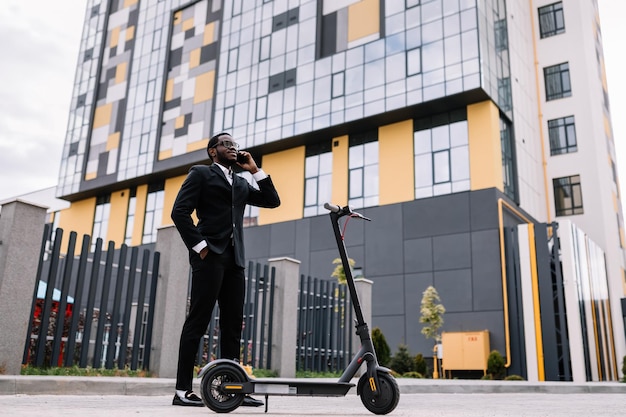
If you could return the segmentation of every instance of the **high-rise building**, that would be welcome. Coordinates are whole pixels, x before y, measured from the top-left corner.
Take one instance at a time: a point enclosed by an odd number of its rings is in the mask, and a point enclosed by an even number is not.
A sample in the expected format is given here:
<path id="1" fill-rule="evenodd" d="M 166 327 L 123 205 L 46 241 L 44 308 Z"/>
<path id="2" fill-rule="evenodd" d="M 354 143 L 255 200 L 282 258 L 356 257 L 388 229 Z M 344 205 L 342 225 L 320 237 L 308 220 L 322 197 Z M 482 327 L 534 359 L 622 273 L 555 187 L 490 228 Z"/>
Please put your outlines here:
<path id="1" fill-rule="evenodd" d="M 405 343 L 412 353 L 432 354 L 433 343 L 423 338 L 419 321 L 422 292 L 432 284 L 446 306 L 444 332 L 488 331 L 490 346 L 505 355 L 509 372 L 534 380 L 616 380 L 626 348 L 624 321 L 626 315 L 625 240 L 603 56 L 597 1 L 495 0 L 88 0 L 57 194 L 72 206 L 59 212 L 58 226 L 128 245 L 153 245 L 157 227 L 172 224 L 169 211 L 190 165 L 207 162 L 207 138 L 220 131 L 229 131 L 274 179 L 283 204 L 276 210 L 249 208 L 246 217 L 247 256 L 252 260 L 265 261 L 270 257 L 289 256 L 300 260 L 302 273 L 329 280 L 336 252 L 323 203 L 350 204 L 374 220 L 368 224 L 351 223 L 345 242 L 360 274 L 373 281 L 372 327 L 379 327 L 393 349 Z"/>

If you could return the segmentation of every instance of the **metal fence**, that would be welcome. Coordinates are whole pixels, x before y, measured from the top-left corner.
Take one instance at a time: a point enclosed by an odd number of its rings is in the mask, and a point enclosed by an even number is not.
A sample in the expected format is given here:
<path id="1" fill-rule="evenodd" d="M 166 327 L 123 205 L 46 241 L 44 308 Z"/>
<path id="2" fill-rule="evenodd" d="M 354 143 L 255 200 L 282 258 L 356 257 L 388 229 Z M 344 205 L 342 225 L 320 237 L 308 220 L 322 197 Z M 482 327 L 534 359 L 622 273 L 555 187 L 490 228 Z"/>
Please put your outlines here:
<path id="1" fill-rule="evenodd" d="M 22 363 L 38 367 L 69 366 L 149 370 L 152 331 L 160 253 L 123 246 L 116 250 L 114 242 L 109 242 L 105 252 L 102 239 L 96 239 L 94 246 L 88 234 L 83 236 L 80 251 L 76 253 L 77 235 L 74 231 L 69 234 L 66 251 L 61 252 L 64 230 L 58 229 L 52 232 L 50 225 L 46 225 L 42 245 L 37 284 L 34 290 L 31 319 Z M 351 359 L 353 325 L 353 313 L 346 286 L 333 281 L 301 276 L 298 294 L 296 365 L 296 370 L 318 372 L 336 372 L 345 368 Z M 272 369 L 271 349 L 274 306 L 275 270 L 265 265 L 250 262 L 246 271 L 246 289 L 241 350 L 241 362 L 257 369 Z M 206 334 L 198 348 L 197 364 L 202 365 L 219 356 L 219 308 L 216 306 Z"/>
<path id="2" fill-rule="evenodd" d="M 66 251 L 61 252 L 64 230 L 59 228 L 52 232 L 50 225 L 46 225 L 43 238 L 37 280 L 34 290 L 30 324 L 22 363 L 38 367 L 72 366 L 114 369 L 149 369 L 153 316 L 160 256 L 158 252 L 152 254 L 146 249 L 140 254 L 138 248 L 128 248 L 125 244 L 116 250 L 114 242 L 109 242 L 105 252 L 102 239 L 97 239 L 91 252 L 91 238 L 87 234 L 83 236 L 79 253 L 76 253 L 77 237 L 76 231 L 69 234 Z"/>
<path id="3" fill-rule="evenodd" d="M 298 334 L 296 364 L 296 369 L 300 371 L 327 372 L 337 372 L 344 369 L 351 360 L 353 327 L 353 311 L 346 285 L 338 284 L 334 281 L 323 280 L 302 275 L 300 281 L 298 313 Z"/>

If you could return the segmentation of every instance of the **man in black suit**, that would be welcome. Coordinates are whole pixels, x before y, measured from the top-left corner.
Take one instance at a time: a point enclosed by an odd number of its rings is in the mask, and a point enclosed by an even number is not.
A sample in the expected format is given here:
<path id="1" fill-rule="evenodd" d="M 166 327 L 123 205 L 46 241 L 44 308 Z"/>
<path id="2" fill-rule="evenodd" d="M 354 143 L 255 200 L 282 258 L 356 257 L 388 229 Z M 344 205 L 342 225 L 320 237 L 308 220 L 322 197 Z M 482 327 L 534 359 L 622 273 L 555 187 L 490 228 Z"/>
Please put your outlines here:
<path id="1" fill-rule="evenodd" d="M 203 406 L 202 399 L 192 391 L 193 370 L 200 340 L 206 332 L 216 301 L 220 308 L 221 358 L 239 360 L 245 289 L 244 280 L 245 260 L 243 238 L 243 215 L 247 204 L 274 209 L 280 205 L 280 199 L 270 177 L 258 168 L 250 152 L 238 151 L 238 146 L 229 133 L 222 132 L 209 139 L 207 150 L 213 164 L 192 166 L 181 188 L 174 204 L 171 216 L 189 252 L 190 263 L 192 270 L 192 283 L 190 309 L 182 330 L 180 341 L 176 389 L 172 405 Z M 252 187 L 247 180 L 234 174 L 231 168 L 236 165 L 251 173 L 258 185 L 259 189 Z M 262 402 L 247 396 L 242 405 L 261 406 Z M 195 209 L 198 220 L 197 226 L 193 221 L 191 215 Z"/>

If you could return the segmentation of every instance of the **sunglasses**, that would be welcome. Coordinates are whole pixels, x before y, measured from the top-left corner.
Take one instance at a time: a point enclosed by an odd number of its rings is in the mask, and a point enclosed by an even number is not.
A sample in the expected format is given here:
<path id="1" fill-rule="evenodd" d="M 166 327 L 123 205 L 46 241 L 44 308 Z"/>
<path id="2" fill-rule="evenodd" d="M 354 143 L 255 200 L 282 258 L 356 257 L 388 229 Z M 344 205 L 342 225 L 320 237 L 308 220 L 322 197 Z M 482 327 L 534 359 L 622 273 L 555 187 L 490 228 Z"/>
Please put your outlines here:
<path id="1" fill-rule="evenodd" d="M 213 148 L 214 148 L 218 146 L 219 145 L 221 145 L 227 148 L 233 148 L 236 150 L 240 149 L 239 148 L 239 144 L 233 141 L 228 140 L 225 140 L 221 141 L 210 147 Z"/>

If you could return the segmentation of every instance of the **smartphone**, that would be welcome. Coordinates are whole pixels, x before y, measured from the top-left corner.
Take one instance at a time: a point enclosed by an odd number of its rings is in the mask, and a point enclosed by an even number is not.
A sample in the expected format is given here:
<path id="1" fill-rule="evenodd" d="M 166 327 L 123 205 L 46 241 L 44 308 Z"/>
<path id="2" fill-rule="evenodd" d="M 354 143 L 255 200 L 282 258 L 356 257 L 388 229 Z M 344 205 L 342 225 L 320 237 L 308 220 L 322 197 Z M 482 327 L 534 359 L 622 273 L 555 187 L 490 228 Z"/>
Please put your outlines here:
<path id="1" fill-rule="evenodd" d="M 243 153 L 239 152 L 238 151 L 237 157 L 237 162 L 241 164 L 247 163 L 248 159 Z"/>

